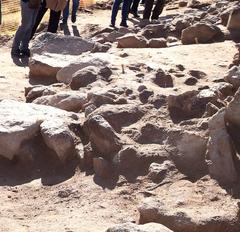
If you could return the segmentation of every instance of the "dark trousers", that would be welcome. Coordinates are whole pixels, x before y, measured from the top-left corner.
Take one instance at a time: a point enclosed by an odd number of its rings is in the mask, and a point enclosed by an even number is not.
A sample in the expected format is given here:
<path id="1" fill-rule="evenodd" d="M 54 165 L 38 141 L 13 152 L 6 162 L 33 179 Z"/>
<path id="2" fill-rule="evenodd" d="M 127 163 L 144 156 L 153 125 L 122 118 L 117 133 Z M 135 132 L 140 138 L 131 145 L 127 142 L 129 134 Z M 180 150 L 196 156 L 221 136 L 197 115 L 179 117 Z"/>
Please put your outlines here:
<path id="1" fill-rule="evenodd" d="M 60 18 L 61 15 L 61 11 L 56 12 L 52 10 L 50 10 L 50 16 L 49 20 L 48 27 L 47 31 L 52 33 L 56 33 L 57 31 Z M 46 12 L 49 9 L 47 8 L 46 7 L 46 1 L 44 0 L 40 7 L 35 23 L 34 27 L 33 28 L 31 38 L 33 37 Z"/>
<path id="2" fill-rule="evenodd" d="M 145 0 L 145 7 L 143 17 L 143 19 L 150 19 L 150 15 L 152 20 L 156 20 L 160 17 L 159 16 L 162 12 L 164 7 L 165 1 L 166 0 L 157 0 L 156 3 L 155 8 L 154 6 L 153 13 L 152 11 L 154 0 Z M 152 17 L 151 14 L 151 12 L 152 13 Z"/>
<path id="3" fill-rule="evenodd" d="M 140 1 L 141 0 L 133 0 L 133 2 L 131 6 L 131 9 L 130 9 L 132 12 L 137 14 L 138 12 L 138 8 Z"/>
<path id="4" fill-rule="evenodd" d="M 112 7 L 111 24 L 114 25 L 115 25 L 116 18 L 118 13 L 118 11 L 120 7 L 120 5 L 122 2 L 123 1 L 122 12 L 122 23 L 126 23 L 129 11 L 129 6 L 131 2 L 131 0 L 118 0 L 114 0 L 113 6 Z"/>

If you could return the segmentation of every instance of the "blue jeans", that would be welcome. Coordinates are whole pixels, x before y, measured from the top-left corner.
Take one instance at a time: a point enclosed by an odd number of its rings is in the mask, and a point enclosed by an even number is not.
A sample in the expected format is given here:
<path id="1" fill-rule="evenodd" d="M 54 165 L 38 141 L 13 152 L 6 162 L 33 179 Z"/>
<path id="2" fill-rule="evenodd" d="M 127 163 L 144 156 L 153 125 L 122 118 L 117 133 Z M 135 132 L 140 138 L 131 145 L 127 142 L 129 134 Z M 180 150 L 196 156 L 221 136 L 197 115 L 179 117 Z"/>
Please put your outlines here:
<path id="1" fill-rule="evenodd" d="M 67 22 L 69 15 L 69 10 L 70 0 L 68 0 L 67 4 L 64 10 L 63 11 L 63 21 L 66 22 Z M 72 15 L 76 16 L 79 5 L 79 0 L 72 0 L 73 5 L 72 6 Z"/>
<path id="2" fill-rule="evenodd" d="M 17 51 L 19 49 L 23 50 L 27 50 L 29 46 L 29 42 L 31 37 L 32 30 L 35 23 L 36 18 L 38 13 L 38 9 L 30 9 L 28 6 L 28 2 L 21 1 L 21 15 L 22 19 L 21 20 L 21 24 L 18 29 L 15 35 L 13 42 L 12 49 L 13 51 Z"/>
<path id="3" fill-rule="evenodd" d="M 112 9 L 111 24 L 114 25 L 115 25 L 116 19 L 120 5 L 122 2 L 123 1 L 122 12 L 122 23 L 126 23 L 127 21 L 129 11 L 129 7 L 132 1 L 130 0 L 119 0 L 115 0 L 113 5 Z"/>

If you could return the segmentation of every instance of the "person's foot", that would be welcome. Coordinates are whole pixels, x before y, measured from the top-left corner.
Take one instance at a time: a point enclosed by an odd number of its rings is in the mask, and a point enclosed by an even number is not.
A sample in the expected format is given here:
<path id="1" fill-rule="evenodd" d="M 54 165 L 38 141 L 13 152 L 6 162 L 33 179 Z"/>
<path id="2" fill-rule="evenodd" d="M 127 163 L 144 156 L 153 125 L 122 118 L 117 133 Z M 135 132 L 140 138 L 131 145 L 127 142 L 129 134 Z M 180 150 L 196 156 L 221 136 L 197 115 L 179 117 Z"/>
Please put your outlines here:
<path id="1" fill-rule="evenodd" d="M 65 25 L 67 24 L 67 19 L 62 18 L 62 20 L 60 24 Z"/>
<path id="2" fill-rule="evenodd" d="M 153 24 L 159 24 L 160 23 L 159 19 L 153 19 L 152 17 L 151 22 Z"/>
<path id="3" fill-rule="evenodd" d="M 21 50 L 22 57 L 30 57 L 31 55 L 30 49 L 23 49 L 25 50 Z"/>
<path id="4" fill-rule="evenodd" d="M 76 16 L 77 15 L 73 14 L 72 13 L 71 18 L 72 23 L 75 23 L 76 21 Z"/>
<path id="5" fill-rule="evenodd" d="M 135 18 L 139 18 L 141 16 L 139 15 L 138 14 L 138 13 L 134 11 L 130 10 L 129 13 L 131 13 Z"/>
<path id="6" fill-rule="evenodd" d="M 109 26 L 113 28 L 117 28 L 115 26 L 115 23 L 111 23 Z"/>
<path id="7" fill-rule="evenodd" d="M 121 21 L 120 26 L 128 28 L 128 26 L 126 22 L 122 22 Z"/>
<path id="8" fill-rule="evenodd" d="M 148 25 L 149 23 L 150 25 L 150 20 L 148 19 L 142 19 L 139 23 L 139 27 L 143 28 L 144 27 Z"/>
<path id="9" fill-rule="evenodd" d="M 13 57 L 20 58 L 22 56 L 21 53 L 20 49 L 15 49 L 17 50 L 13 49 L 11 51 L 11 56 Z"/>

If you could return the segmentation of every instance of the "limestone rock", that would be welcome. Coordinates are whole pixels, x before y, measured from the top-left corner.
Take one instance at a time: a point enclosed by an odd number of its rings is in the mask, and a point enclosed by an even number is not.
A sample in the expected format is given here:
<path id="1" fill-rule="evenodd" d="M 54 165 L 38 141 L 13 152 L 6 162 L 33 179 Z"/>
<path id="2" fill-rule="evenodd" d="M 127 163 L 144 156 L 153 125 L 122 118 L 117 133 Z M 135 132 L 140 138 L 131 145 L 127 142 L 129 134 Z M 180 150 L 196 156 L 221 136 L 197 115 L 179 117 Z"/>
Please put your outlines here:
<path id="1" fill-rule="evenodd" d="M 34 137 L 40 134 L 40 126 L 43 122 L 48 121 L 53 123 L 55 120 L 59 119 L 63 120 L 68 124 L 67 122 L 78 118 L 76 115 L 65 111 L 48 106 L 43 106 L 30 103 L 22 103 L 10 100 L 2 100 L 0 103 L 0 116 L 1 120 L 0 129 L 0 154 L 4 157 L 11 160 L 15 156 L 20 155 L 25 152 L 23 149 L 25 143 L 29 143 Z"/>
<path id="2" fill-rule="evenodd" d="M 51 54 L 44 54 L 38 55 L 40 54 L 35 54 L 30 58 L 29 63 L 29 77 L 32 79 L 40 79 L 44 78 L 44 80 L 48 80 L 49 79 L 53 81 L 53 82 L 57 82 L 56 77 L 58 71 L 62 68 L 69 64 L 71 61 L 75 59 L 75 57 L 67 55 Z"/>
<path id="3" fill-rule="evenodd" d="M 119 136 L 114 130 L 111 126 L 102 116 L 98 115 L 92 115 L 87 121 L 87 128 L 90 141 L 92 144 L 100 154 L 104 157 L 108 157 L 119 151 L 121 148 L 121 142 Z"/>
<path id="4" fill-rule="evenodd" d="M 148 25 L 142 30 L 141 35 L 145 37 L 147 39 L 158 38 L 165 37 L 166 35 L 165 25 L 163 24 L 159 24 L 153 25 L 155 24 L 150 24 Z"/>
<path id="5" fill-rule="evenodd" d="M 97 80 L 98 70 L 93 66 L 89 66 L 79 70 L 72 75 L 72 80 L 70 84 L 71 89 L 76 90 L 80 88 L 81 87 L 86 87 L 87 85 L 92 83 L 96 81 Z"/>
<path id="6" fill-rule="evenodd" d="M 119 224 L 109 228 L 106 232 L 169 232 L 173 231 L 164 226 L 160 224 L 156 223 L 147 223 L 143 225 L 139 225 L 132 223 L 128 222 L 128 223 Z"/>
<path id="7" fill-rule="evenodd" d="M 148 144 L 146 145 L 142 145 L 138 147 L 131 145 L 123 147 L 114 157 L 113 159 L 113 163 L 116 168 L 119 172 L 119 173 L 128 174 L 139 174 L 143 175 L 148 173 L 148 169 L 150 164 L 154 162 L 162 162 L 167 159 L 169 159 L 169 154 L 164 150 L 163 146 L 154 144 Z"/>
<path id="8" fill-rule="evenodd" d="M 206 104 L 209 102 L 215 103 L 217 100 L 217 96 L 215 92 L 211 90 L 207 89 L 206 89 L 199 91 L 200 92 L 194 90 L 192 91 L 188 91 L 184 93 L 176 95 L 169 95 L 167 101 L 168 99 L 168 107 L 170 111 L 173 115 L 177 114 L 178 116 L 189 117 L 198 117 L 202 115 L 205 111 L 206 107 Z"/>
<path id="9" fill-rule="evenodd" d="M 152 163 L 149 167 L 149 171 L 148 176 L 152 181 L 157 182 L 161 181 L 167 176 L 168 172 L 173 171 L 175 169 L 175 165 L 170 161 L 167 160 L 160 164 L 158 163 Z"/>
<path id="10" fill-rule="evenodd" d="M 240 28 L 240 7 L 238 6 L 239 7 L 234 7 L 231 11 L 229 15 L 228 23 L 227 24 L 227 28 L 231 30 L 239 30 Z"/>
<path id="11" fill-rule="evenodd" d="M 147 41 L 143 36 L 139 36 L 134 34 L 127 34 L 123 36 L 118 38 L 117 40 L 118 42 L 118 48 L 146 48 L 147 46 Z"/>
<path id="12" fill-rule="evenodd" d="M 38 98 L 33 101 L 33 103 L 38 104 L 51 106 L 68 111 L 76 111 L 76 112 L 80 111 L 83 107 L 83 106 L 87 101 L 87 94 L 74 91 L 67 91 L 65 92 L 60 92 L 56 94 L 52 95 L 43 96 Z"/>
<path id="13" fill-rule="evenodd" d="M 203 136 L 199 133 L 194 132 L 190 131 L 180 131 L 175 129 L 168 131 L 168 137 L 167 144 L 171 144 L 171 147 L 175 147 L 175 149 L 171 151 L 171 158 L 178 169 L 183 173 L 191 177 L 199 176 L 207 172 L 207 166 L 205 160 L 205 156 L 207 148 L 207 144 L 208 138 Z"/>
<path id="14" fill-rule="evenodd" d="M 41 133 L 44 140 L 44 141 L 48 147 L 56 152 L 60 161 L 65 162 L 68 157 L 74 155 L 75 148 L 74 143 L 74 138 L 70 131 L 65 122 L 60 119 L 59 120 L 49 121 L 45 121 L 41 124 L 40 129 L 41 127 Z"/>
<path id="15" fill-rule="evenodd" d="M 165 38 L 160 38 L 158 39 L 153 39 L 149 40 L 148 46 L 151 48 L 163 48 L 167 47 L 167 42 Z"/>
<path id="16" fill-rule="evenodd" d="M 112 126 L 117 132 L 120 132 L 123 127 L 128 126 L 132 124 L 137 122 L 144 114 L 144 110 L 140 107 L 139 107 L 134 104 L 115 105 L 114 108 L 112 105 L 108 104 L 104 104 L 93 112 L 92 114 L 95 115 L 100 115 L 106 119 Z"/>
<path id="17" fill-rule="evenodd" d="M 216 26 L 208 24 L 202 23 L 197 23 L 183 30 L 182 33 L 181 39 L 183 44 L 191 44 L 204 43 L 208 43 L 213 42 L 218 40 L 222 37 L 222 33 L 220 29 Z"/>
<path id="18" fill-rule="evenodd" d="M 26 102 L 31 102 L 35 100 L 37 98 L 42 97 L 40 96 L 52 95 L 56 94 L 56 92 L 53 88 L 45 86 L 37 86 L 35 87 L 28 91 L 27 92 L 25 87 L 25 92 Z"/>
<path id="19" fill-rule="evenodd" d="M 207 155 L 209 172 L 212 177 L 216 179 L 221 183 L 226 185 L 230 185 L 237 181 L 238 177 L 234 162 L 234 156 L 236 156 L 232 141 L 226 129 L 225 122 L 224 117 L 225 119 L 225 110 L 223 109 L 213 116 L 209 121 L 209 138 Z"/>
<path id="20" fill-rule="evenodd" d="M 140 223 L 156 222 L 164 225 L 174 231 L 190 231 L 203 232 L 201 231 L 215 232 L 226 231 L 237 232 L 239 228 L 240 222 L 238 215 L 238 211 L 237 200 L 232 199 L 230 195 L 213 181 L 204 177 L 195 183 L 191 183 L 190 181 L 184 180 L 179 181 L 172 184 L 166 188 L 162 188 L 157 192 L 155 192 L 156 196 L 152 197 L 146 198 L 139 208 L 140 216 Z"/>
<path id="21" fill-rule="evenodd" d="M 235 95 L 231 102 L 230 102 L 226 108 L 226 112 L 225 119 L 227 122 L 232 124 L 236 126 L 240 126 L 240 116 L 239 118 L 240 112 L 240 90 L 239 88 Z"/>
<path id="22" fill-rule="evenodd" d="M 110 163 L 106 160 L 100 157 L 96 158 L 93 158 L 93 168 L 95 173 L 98 177 L 105 178 L 110 178 L 112 176 L 113 172 L 113 170 Z"/>
<path id="23" fill-rule="evenodd" d="M 47 32 L 48 33 L 42 33 L 34 39 L 31 50 L 34 53 L 40 54 L 51 53 L 66 55 L 79 55 L 85 52 L 90 51 L 94 48 L 94 43 L 88 40 L 83 39 L 79 37 L 71 36 L 60 35 Z"/>
<path id="24" fill-rule="evenodd" d="M 168 73 L 164 72 L 162 69 L 158 69 L 154 79 L 153 78 L 154 83 L 163 88 L 169 88 L 173 87 L 173 80 L 172 76 Z"/>
<path id="25" fill-rule="evenodd" d="M 233 85 L 234 88 L 237 89 L 240 87 L 240 67 L 236 66 L 233 66 L 226 74 L 224 78 L 225 81 Z"/>
<path id="26" fill-rule="evenodd" d="M 58 72 L 56 77 L 58 81 L 59 81 L 66 84 L 70 84 L 72 80 L 73 74 L 82 69 L 89 66 L 93 66 L 95 67 L 102 68 L 109 65 L 109 60 L 111 60 L 111 55 L 103 53 L 96 53 L 86 56 L 79 57 L 79 58 L 70 64 L 66 66 L 59 71 Z"/>

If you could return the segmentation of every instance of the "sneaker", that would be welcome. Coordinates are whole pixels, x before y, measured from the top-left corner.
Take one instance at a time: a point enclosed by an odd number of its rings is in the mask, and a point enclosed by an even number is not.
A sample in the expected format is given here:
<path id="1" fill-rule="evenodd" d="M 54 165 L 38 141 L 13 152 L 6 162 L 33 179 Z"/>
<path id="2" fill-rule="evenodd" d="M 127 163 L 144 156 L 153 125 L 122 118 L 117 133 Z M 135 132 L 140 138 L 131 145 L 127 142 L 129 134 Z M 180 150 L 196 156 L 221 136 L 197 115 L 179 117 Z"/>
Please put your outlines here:
<path id="1" fill-rule="evenodd" d="M 30 57 L 31 56 L 30 49 L 25 49 L 27 50 L 21 50 L 21 53 L 23 57 Z"/>
<path id="2" fill-rule="evenodd" d="M 21 57 L 21 53 L 20 49 L 14 50 L 12 48 L 11 55 L 13 57 L 21 58 L 19 57 Z"/>
<path id="3" fill-rule="evenodd" d="M 120 26 L 128 28 L 128 26 L 126 22 L 121 22 Z"/>
<path id="4" fill-rule="evenodd" d="M 73 15 L 72 13 L 71 18 L 72 23 L 75 23 L 76 21 L 76 15 L 75 14 Z"/>

